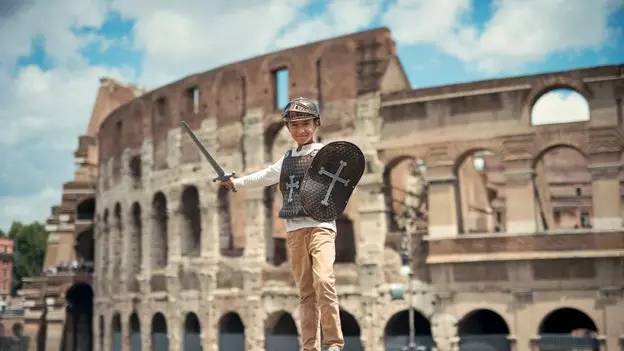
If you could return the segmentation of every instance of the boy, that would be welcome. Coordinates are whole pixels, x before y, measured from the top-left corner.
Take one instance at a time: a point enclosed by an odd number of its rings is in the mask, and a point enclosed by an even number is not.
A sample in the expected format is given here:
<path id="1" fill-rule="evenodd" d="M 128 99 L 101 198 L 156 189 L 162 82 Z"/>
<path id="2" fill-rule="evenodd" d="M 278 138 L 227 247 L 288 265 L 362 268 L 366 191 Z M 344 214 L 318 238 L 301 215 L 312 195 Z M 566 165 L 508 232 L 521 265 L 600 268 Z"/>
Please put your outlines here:
<path id="1" fill-rule="evenodd" d="M 287 187 L 288 183 L 301 183 L 305 172 L 316 153 L 323 145 L 314 141 L 314 132 L 320 124 L 320 111 L 312 100 L 304 98 L 296 98 L 288 103 L 284 109 L 282 119 L 298 147 L 289 151 L 278 161 L 267 168 L 241 178 L 229 179 L 221 183 L 225 188 L 264 187 L 278 183 L 284 199 L 279 215 L 286 220 L 287 246 L 294 280 L 299 291 L 302 351 L 318 351 L 319 339 L 318 331 L 319 319 L 323 336 L 323 346 L 329 351 L 340 351 L 344 346 L 344 342 L 339 314 L 339 306 L 335 286 L 335 277 L 334 273 L 336 225 L 335 221 L 327 222 L 319 222 L 307 216 L 300 201 L 298 187 Z"/>

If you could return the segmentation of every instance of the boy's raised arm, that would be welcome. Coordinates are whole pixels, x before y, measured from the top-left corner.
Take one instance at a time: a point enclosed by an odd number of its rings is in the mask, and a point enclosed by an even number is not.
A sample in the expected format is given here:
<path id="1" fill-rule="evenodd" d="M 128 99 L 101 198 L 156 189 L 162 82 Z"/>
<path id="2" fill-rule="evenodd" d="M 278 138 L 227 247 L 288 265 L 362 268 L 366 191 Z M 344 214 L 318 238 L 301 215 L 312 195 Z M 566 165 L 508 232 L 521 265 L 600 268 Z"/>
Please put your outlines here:
<path id="1" fill-rule="evenodd" d="M 232 181 L 236 188 L 253 187 L 264 187 L 276 184 L 279 182 L 283 157 L 281 159 L 266 168 L 245 176 L 238 178 L 233 178 Z"/>

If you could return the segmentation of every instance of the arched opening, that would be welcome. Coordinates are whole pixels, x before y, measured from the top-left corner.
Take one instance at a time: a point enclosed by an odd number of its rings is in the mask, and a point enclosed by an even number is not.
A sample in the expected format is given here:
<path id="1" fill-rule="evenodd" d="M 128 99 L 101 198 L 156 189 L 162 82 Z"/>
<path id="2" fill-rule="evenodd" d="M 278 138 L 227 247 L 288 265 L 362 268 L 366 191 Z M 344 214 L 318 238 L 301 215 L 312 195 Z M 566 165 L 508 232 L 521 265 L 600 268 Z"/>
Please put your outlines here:
<path id="1" fill-rule="evenodd" d="M 200 321 L 195 313 L 187 313 L 184 324 L 184 328 L 183 351 L 202 351 L 201 336 L 200 338 L 201 330 Z"/>
<path id="2" fill-rule="evenodd" d="M 186 186 L 182 192 L 181 205 L 181 211 L 183 218 L 181 231 L 182 233 L 182 256 L 199 257 L 201 250 L 201 215 L 199 194 L 197 188 L 194 186 Z"/>
<path id="3" fill-rule="evenodd" d="M 153 226 L 151 242 L 151 261 L 152 269 L 162 269 L 166 267 L 168 262 L 168 216 L 167 201 L 165 195 L 161 192 L 157 192 L 154 196 L 152 203 L 152 216 Z"/>
<path id="4" fill-rule="evenodd" d="M 357 321 L 353 315 L 341 309 L 340 312 L 341 327 L 345 343 L 343 351 L 362 351 L 361 334 L 361 330 Z"/>
<path id="5" fill-rule="evenodd" d="M 569 349 L 598 351 L 600 347 L 598 339 L 596 338 L 598 330 L 593 320 L 583 312 L 572 308 L 561 308 L 550 313 L 541 321 L 538 331 L 540 338 L 539 345 L 541 350 L 554 350 Z"/>
<path id="6" fill-rule="evenodd" d="M 129 285 L 129 291 L 138 292 L 139 290 L 139 285 L 137 277 L 141 272 L 142 256 L 142 212 L 140 204 L 136 202 L 132 206 L 132 229 L 130 233 L 129 248 L 129 256 L 130 260 L 128 270 L 129 275 L 128 279 Z"/>
<path id="7" fill-rule="evenodd" d="M 219 232 L 220 250 L 222 256 L 230 256 L 228 257 L 236 256 L 234 253 L 234 237 L 231 223 L 230 208 L 230 197 L 227 189 L 220 187 L 218 193 L 218 210 Z"/>
<path id="8" fill-rule="evenodd" d="M 136 189 L 140 189 L 142 182 L 142 164 L 140 155 L 136 155 L 131 157 L 129 161 L 129 171 L 132 181 L 133 187 Z"/>
<path id="9" fill-rule="evenodd" d="M 285 222 L 276 215 L 278 213 L 281 206 L 280 194 L 278 191 L 278 184 L 267 187 L 264 188 L 265 224 L 265 242 L 267 261 L 273 265 L 278 266 L 287 261 L 286 238 L 286 231 Z"/>
<path id="10" fill-rule="evenodd" d="M 336 239 L 336 256 L 335 263 L 354 263 L 356 258 L 356 246 L 354 229 L 352 221 L 345 215 L 343 214 L 336 219 L 337 232 Z"/>
<path id="11" fill-rule="evenodd" d="M 112 319 L 111 324 L 112 337 L 111 344 L 111 351 L 122 351 L 122 332 L 121 317 L 119 313 L 115 313 Z"/>
<path id="12" fill-rule="evenodd" d="M 460 351 L 510 351 L 510 346 L 508 338 L 509 333 L 509 329 L 504 319 L 498 313 L 485 309 L 480 309 L 471 312 L 461 319 L 458 324 L 458 332 L 460 339 Z"/>
<path id="13" fill-rule="evenodd" d="M 488 233 L 504 231 L 504 215 L 505 201 L 502 194 L 505 184 L 505 179 L 502 158 L 488 150 L 473 150 L 462 155 L 457 161 L 454 171 L 456 181 L 455 186 L 455 192 L 458 233 Z"/>
<path id="14" fill-rule="evenodd" d="M 76 220 L 82 220 L 91 221 L 94 219 L 96 208 L 96 203 L 95 198 L 90 197 L 84 200 L 79 203 L 76 208 Z"/>
<path id="15" fill-rule="evenodd" d="M 103 213 L 102 219 L 103 223 L 102 227 L 103 233 L 100 237 L 100 242 L 98 247 L 99 257 L 101 264 L 95 266 L 97 271 L 95 276 L 98 286 L 99 292 L 104 293 L 108 292 L 107 285 L 103 277 L 107 277 L 110 264 L 110 233 L 109 210 L 105 209 Z"/>
<path id="16" fill-rule="evenodd" d="M 545 150 L 535 159 L 534 170 L 534 183 L 536 207 L 538 215 L 537 222 L 537 231 L 584 229 L 592 228 L 592 179 L 588 166 L 586 156 L 576 148 L 565 145 L 556 145 Z"/>
<path id="17" fill-rule="evenodd" d="M 165 317 L 162 313 L 158 312 L 153 316 L 152 323 L 151 337 L 152 351 L 169 351 L 169 345 L 168 330 L 167 323 Z"/>
<path id="18" fill-rule="evenodd" d="M 531 109 L 531 124 L 535 126 L 544 125 L 568 123 L 585 122 L 590 120 L 590 108 L 589 103 L 583 95 L 572 89 L 568 88 L 557 88 L 548 91 L 537 98 Z"/>
<path id="19" fill-rule="evenodd" d="M 64 350 L 92 350 L 92 329 L 93 307 L 93 292 L 91 287 L 87 284 L 83 283 L 79 283 L 72 286 L 66 291 L 65 296 L 66 304 L 64 332 L 62 340 L 62 345 L 64 345 Z"/>
<path id="20" fill-rule="evenodd" d="M 427 197 L 426 195 L 427 185 L 425 176 L 426 172 L 426 167 L 423 160 L 405 156 L 391 161 L 387 166 L 383 173 L 384 183 L 384 194 L 386 202 L 388 224 L 390 232 L 397 232 L 402 230 L 401 219 L 408 213 L 415 216 L 423 222 L 419 225 L 426 229 Z"/>
<path id="21" fill-rule="evenodd" d="M 77 259 L 81 264 L 81 268 L 92 267 L 94 256 L 94 247 L 93 228 L 89 226 L 89 228 L 80 233 L 76 238 L 74 245 L 74 249 L 75 255 Z"/>
<path id="22" fill-rule="evenodd" d="M 393 315 L 388 322 L 384 330 L 385 348 L 388 351 L 399 350 L 409 345 L 409 310 L 403 310 Z M 429 320 L 419 312 L 414 309 L 414 316 L 413 318 L 415 330 L 415 342 L 417 347 L 425 347 L 428 351 L 433 345 L 433 340 L 431 332 L 431 326 Z"/>
<path id="23" fill-rule="evenodd" d="M 130 345 L 131 351 L 142 351 L 141 339 L 140 328 L 140 323 L 138 315 L 136 312 L 133 312 L 130 317 L 129 321 L 130 333 Z"/>
<path id="24" fill-rule="evenodd" d="M 245 351 L 245 328 L 239 315 L 234 312 L 229 312 L 221 317 L 219 324 L 219 351 Z"/>
<path id="25" fill-rule="evenodd" d="M 270 315 L 265 322 L 265 348 L 267 351 L 298 350 L 299 348 L 298 333 L 296 324 L 290 313 L 279 311 Z"/>
<path id="26" fill-rule="evenodd" d="M 113 281 L 110 283 L 114 294 L 119 293 L 120 289 L 121 281 L 121 268 L 122 262 L 123 242 L 122 238 L 124 233 L 123 229 L 122 211 L 120 203 L 116 203 L 114 210 L 114 215 L 115 221 L 114 225 L 115 229 L 112 236 L 113 242 L 112 248 L 113 262 Z"/>

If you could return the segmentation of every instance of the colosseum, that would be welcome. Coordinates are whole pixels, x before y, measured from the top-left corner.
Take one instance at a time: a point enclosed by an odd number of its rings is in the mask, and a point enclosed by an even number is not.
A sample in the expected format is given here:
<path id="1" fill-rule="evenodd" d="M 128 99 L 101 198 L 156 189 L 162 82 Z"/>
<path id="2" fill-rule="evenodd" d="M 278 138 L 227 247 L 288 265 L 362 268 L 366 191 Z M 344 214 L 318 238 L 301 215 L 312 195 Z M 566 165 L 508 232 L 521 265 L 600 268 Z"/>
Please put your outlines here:
<path id="1" fill-rule="evenodd" d="M 292 145 L 280 122 L 279 75 L 287 76 L 287 95 L 313 97 L 322 109 L 323 123 L 318 137 L 324 142 L 347 140 L 357 143 L 366 155 L 367 169 L 343 216 L 339 217 L 335 268 L 347 351 L 399 351 L 413 339 L 417 350 L 609 350 L 624 350 L 624 248 L 622 190 L 624 66 L 608 66 L 418 89 L 411 88 L 388 28 L 378 28 L 265 55 L 196 74 L 149 92 L 103 77 L 86 134 L 79 138 L 74 179 L 63 185 L 63 197 L 46 222 L 50 235 L 43 276 L 26 280 L 20 293 L 25 299 L 25 333 L 31 336 L 30 350 L 135 350 L 290 351 L 298 349 L 298 300 L 286 255 L 284 225 L 275 215 L 281 201 L 275 187 L 226 192 L 213 182 L 214 173 L 180 125 L 185 120 L 225 169 L 244 174 L 260 169 L 283 154 Z M 545 93 L 566 87 L 587 100 L 591 119 L 574 123 L 538 125 L 531 118 L 533 107 Z"/>

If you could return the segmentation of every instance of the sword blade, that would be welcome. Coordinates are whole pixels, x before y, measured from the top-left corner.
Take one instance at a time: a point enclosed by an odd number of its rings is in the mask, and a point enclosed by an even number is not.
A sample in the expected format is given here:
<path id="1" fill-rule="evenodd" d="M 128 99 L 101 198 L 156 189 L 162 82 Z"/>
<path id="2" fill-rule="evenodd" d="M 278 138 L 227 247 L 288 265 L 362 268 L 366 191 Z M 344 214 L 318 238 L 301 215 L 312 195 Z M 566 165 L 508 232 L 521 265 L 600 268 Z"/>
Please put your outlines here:
<path id="1" fill-rule="evenodd" d="M 186 122 L 182 121 L 182 125 L 187 133 L 191 138 L 200 150 L 200 151 L 208 161 L 211 165 L 218 176 L 212 181 L 218 181 L 216 180 L 224 181 L 234 176 L 234 172 L 227 174 L 224 171 L 216 161 L 210 154 L 205 147 L 197 137 L 190 127 Z M 232 188 L 232 192 L 237 192 L 236 188 Z"/>

